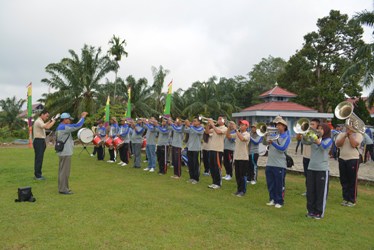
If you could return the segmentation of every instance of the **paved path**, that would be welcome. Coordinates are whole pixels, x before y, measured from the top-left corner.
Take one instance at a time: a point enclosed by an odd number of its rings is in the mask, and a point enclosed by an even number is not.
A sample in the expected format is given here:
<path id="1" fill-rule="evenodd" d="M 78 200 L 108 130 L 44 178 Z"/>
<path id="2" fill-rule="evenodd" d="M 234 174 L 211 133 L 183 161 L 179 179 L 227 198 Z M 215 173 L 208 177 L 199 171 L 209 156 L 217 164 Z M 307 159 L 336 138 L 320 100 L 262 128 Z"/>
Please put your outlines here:
<path id="1" fill-rule="evenodd" d="M 370 161 L 365 164 L 360 164 L 358 175 L 359 175 L 359 180 L 363 180 L 370 181 L 374 182 L 374 162 Z M 295 165 L 290 170 L 301 172 L 303 172 L 302 158 L 303 158 L 301 154 L 300 153 L 300 148 L 299 146 L 299 151 L 297 155 L 295 155 L 296 142 L 291 142 L 291 144 L 288 150 L 288 154 L 293 158 L 294 162 Z M 330 159 L 329 165 L 330 167 L 330 175 L 338 177 L 339 176 L 339 172 L 338 161 L 334 160 L 335 159 Z M 260 166 L 264 166 L 266 165 L 267 157 L 262 157 L 260 156 L 258 161 L 258 165 Z"/>

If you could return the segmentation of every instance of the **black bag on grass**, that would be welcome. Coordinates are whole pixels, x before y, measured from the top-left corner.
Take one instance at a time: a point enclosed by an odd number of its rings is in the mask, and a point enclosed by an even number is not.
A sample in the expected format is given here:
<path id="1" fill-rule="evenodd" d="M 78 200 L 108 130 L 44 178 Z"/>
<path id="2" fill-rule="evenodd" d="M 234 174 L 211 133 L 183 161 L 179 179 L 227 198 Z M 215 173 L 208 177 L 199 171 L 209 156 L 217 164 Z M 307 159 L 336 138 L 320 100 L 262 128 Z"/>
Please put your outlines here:
<path id="1" fill-rule="evenodd" d="M 23 201 L 35 202 L 36 200 L 33 196 L 32 192 L 31 191 L 31 187 L 21 187 L 19 188 L 18 189 L 18 199 L 15 199 L 15 202 L 25 202 Z"/>

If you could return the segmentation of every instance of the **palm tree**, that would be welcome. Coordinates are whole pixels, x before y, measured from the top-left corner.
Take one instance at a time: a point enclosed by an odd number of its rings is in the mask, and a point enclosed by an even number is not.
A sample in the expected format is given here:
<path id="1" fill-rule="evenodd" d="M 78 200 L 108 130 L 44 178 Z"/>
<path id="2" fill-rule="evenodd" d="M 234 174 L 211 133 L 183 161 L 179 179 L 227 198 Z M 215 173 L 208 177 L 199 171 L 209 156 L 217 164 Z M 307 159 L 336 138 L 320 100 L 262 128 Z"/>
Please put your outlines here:
<path id="1" fill-rule="evenodd" d="M 370 44 L 365 44 L 359 47 L 353 58 L 353 63 L 344 73 L 341 80 L 345 81 L 349 80 L 349 77 L 356 74 L 362 74 L 361 85 L 368 88 L 373 85 L 374 77 L 374 43 L 368 43 Z M 364 25 L 368 26 L 373 28 L 374 24 L 374 12 L 365 10 L 357 14 L 353 19 Z M 373 106 L 374 100 L 374 88 L 371 88 L 371 92 L 369 93 L 368 102 L 369 107 Z M 374 39 L 374 30 L 372 35 Z"/>
<path id="2" fill-rule="evenodd" d="M 18 128 L 22 128 L 25 123 L 22 120 L 18 115 L 21 113 L 22 107 L 26 101 L 26 100 L 23 99 L 17 100 L 15 96 L 11 98 L 7 98 L 4 100 L 0 100 L 0 106 L 2 110 L 0 113 L 0 124 L 1 126 L 5 126 L 7 125 L 11 131 Z"/>
<path id="3" fill-rule="evenodd" d="M 114 35 L 113 35 L 112 39 L 108 43 L 112 45 L 111 46 L 108 52 L 110 55 L 114 56 L 114 59 L 116 63 L 115 76 L 114 93 L 113 98 L 113 102 L 115 102 L 116 96 L 116 95 L 117 75 L 119 67 L 119 63 L 117 62 L 121 61 L 122 55 L 128 56 L 128 54 L 123 47 L 127 45 L 125 39 L 121 41 L 122 40 Z"/>
<path id="4" fill-rule="evenodd" d="M 169 70 L 163 68 L 162 64 L 159 68 L 152 66 L 152 70 L 154 82 L 152 86 L 152 88 L 154 92 L 154 109 L 158 111 L 161 115 L 162 113 L 165 100 L 165 93 L 161 93 L 163 88 L 166 75 L 169 73 Z"/>
<path id="5" fill-rule="evenodd" d="M 83 46 L 81 53 L 81 59 L 73 50 L 69 50 L 71 58 L 64 58 L 58 63 L 51 63 L 46 68 L 46 72 L 52 76 L 49 78 L 42 79 L 43 82 L 57 91 L 43 96 L 46 102 L 45 103 L 50 112 L 55 113 L 68 111 L 75 115 L 79 114 L 83 111 L 87 111 L 90 113 L 94 113 L 98 105 L 97 101 L 99 82 L 110 72 L 116 70 L 116 63 L 110 60 L 109 56 L 101 56 L 101 49 L 86 45 Z"/>

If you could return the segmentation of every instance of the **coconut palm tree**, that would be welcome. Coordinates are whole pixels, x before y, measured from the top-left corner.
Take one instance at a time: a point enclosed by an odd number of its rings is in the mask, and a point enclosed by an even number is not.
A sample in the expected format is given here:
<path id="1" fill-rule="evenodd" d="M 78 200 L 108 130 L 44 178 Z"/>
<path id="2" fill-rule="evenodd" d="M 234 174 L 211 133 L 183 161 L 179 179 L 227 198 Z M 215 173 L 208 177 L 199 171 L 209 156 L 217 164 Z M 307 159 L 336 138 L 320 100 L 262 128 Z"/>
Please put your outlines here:
<path id="1" fill-rule="evenodd" d="M 2 110 L 0 113 L 0 126 L 8 126 L 11 131 L 18 128 L 20 128 L 26 123 L 17 115 L 19 115 L 22 109 L 22 107 L 26 101 L 26 100 L 23 99 L 17 100 L 15 96 L 11 98 L 7 98 L 4 100 L 0 100 L 0 106 Z"/>
<path id="2" fill-rule="evenodd" d="M 115 102 L 116 98 L 116 93 L 117 79 L 117 75 L 119 67 L 119 61 L 121 61 L 122 57 L 122 55 L 128 56 L 128 54 L 125 50 L 124 46 L 126 46 L 127 45 L 125 39 L 121 40 L 120 38 L 113 35 L 112 39 L 108 42 L 111 46 L 108 52 L 110 55 L 114 56 L 114 59 L 116 63 L 115 76 L 114 93 L 113 98 L 113 102 Z"/>
<path id="3" fill-rule="evenodd" d="M 157 67 L 152 66 L 152 72 L 154 81 L 152 87 L 152 88 L 154 95 L 154 109 L 158 111 L 161 114 L 163 112 L 163 108 L 165 101 L 165 93 L 161 93 L 165 82 L 165 78 L 166 76 L 169 72 L 170 71 L 166 69 L 165 70 L 161 64 L 158 69 Z"/>
<path id="4" fill-rule="evenodd" d="M 75 115 L 79 114 L 83 111 L 87 111 L 91 113 L 95 112 L 98 105 L 97 100 L 99 84 L 102 79 L 110 72 L 116 70 L 116 63 L 110 60 L 109 56 L 101 56 L 101 49 L 86 45 L 85 44 L 81 51 L 81 58 L 73 50 L 69 50 L 71 58 L 64 58 L 59 62 L 50 64 L 46 67 L 46 71 L 50 76 L 50 78 L 45 78 L 41 81 L 57 91 L 43 96 L 47 108 L 52 112 L 63 112 L 68 111 Z"/>

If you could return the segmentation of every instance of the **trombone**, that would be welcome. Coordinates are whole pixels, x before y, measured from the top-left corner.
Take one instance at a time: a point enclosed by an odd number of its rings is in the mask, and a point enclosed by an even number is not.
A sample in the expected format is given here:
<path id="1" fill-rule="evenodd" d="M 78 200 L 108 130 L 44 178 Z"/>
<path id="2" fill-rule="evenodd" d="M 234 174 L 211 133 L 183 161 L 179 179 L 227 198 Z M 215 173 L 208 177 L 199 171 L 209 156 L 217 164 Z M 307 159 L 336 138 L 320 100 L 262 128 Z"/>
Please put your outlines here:
<path id="1" fill-rule="evenodd" d="M 315 128 L 310 127 L 310 123 L 309 119 L 305 118 L 300 118 L 295 124 L 293 128 L 294 132 L 297 134 L 302 134 L 303 136 L 304 142 L 302 142 L 306 145 L 311 145 L 317 139 L 321 137 L 321 133 L 317 130 L 313 129 Z"/>
<path id="2" fill-rule="evenodd" d="M 364 134 L 365 132 L 365 124 L 354 112 L 353 114 L 354 109 L 353 104 L 347 101 L 343 101 L 337 105 L 334 112 L 336 117 L 341 120 L 345 120 L 345 126 L 356 133 L 359 133 Z"/>
<path id="3" fill-rule="evenodd" d="M 263 122 L 259 122 L 256 126 L 256 133 L 260 136 L 266 138 L 263 140 L 277 140 L 279 137 L 279 132 L 277 128 L 273 127 L 269 127 Z"/>

